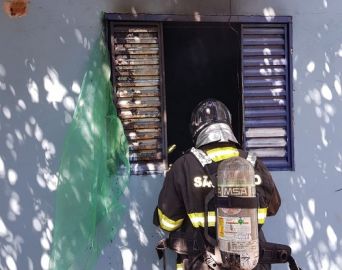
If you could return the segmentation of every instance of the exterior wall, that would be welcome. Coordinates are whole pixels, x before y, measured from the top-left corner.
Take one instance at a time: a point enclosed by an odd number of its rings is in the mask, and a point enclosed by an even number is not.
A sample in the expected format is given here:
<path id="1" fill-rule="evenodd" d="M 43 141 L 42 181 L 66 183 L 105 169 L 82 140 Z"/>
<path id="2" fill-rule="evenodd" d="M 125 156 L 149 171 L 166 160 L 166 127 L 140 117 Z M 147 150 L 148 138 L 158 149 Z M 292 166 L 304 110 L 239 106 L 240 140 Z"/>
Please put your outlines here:
<path id="1" fill-rule="evenodd" d="M 228 14 L 230 1 L 220 0 L 213 1 L 159 0 L 146 1 L 131 0 L 94 2 L 89 0 L 77 1 L 31 1 L 28 16 L 20 19 L 10 19 L 0 12 L 0 259 L 0 269 L 47 269 L 48 255 L 51 244 L 51 234 L 53 229 L 55 177 L 62 151 L 64 136 L 75 106 L 90 47 L 98 35 L 101 11 L 131 13 L 190 14 Z M 341 188 L 342 156 L 341 138 L 342 128 L 339 124 L 342 116 L 341 105 L 342 36 L 341 23 L 342 6 L 338 0 L 275 1 L 259 0 L 251 1 L 237 0 L 232 2 L 232 13 L 238 15 L 293 15 L 294 111 L 295 158 L 296 170 L 292 172 L 273 172 L 274 177 L 284 202 L 278 215 L 268 220 L 265 231 L 269 241 L 289 243 L 303 269 L 317 270 L 326 269 L 340 269 L 342 264 L 342 215 L 339 205 L 342 193 L 335 191 Z M 97 265 L 97 269 L 161 269 L 153 246 L 161 237 L 161 232 L 151 224 L 152 214 L 162 182 L 162 176 L 155 177 L 133 177 L 123 200 L 128 208 L 116 240 L 105 249 Z M 284 264 L 273 269 L 288 269 Z"/>

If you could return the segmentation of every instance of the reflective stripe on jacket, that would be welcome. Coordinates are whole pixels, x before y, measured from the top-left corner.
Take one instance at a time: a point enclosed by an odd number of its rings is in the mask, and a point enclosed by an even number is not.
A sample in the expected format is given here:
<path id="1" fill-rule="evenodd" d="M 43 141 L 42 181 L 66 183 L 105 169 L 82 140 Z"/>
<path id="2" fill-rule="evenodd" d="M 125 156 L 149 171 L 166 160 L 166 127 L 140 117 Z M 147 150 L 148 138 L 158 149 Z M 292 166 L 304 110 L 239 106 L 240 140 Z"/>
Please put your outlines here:
<path id="1" fill-rule="evenodd" d="M 171 232 L 172 231 L 176 230 L 181 227 L 182 224 L 184 219 L 174 220 L 171 219 L 164 215 L 160 209 L 158 207 L 158 214 L 160 226 L 163 230 Z M 204 212 L 199 212 L 201 213 L 189 213 L 188 216 L 191 222 L 193 227 L 197 228 L 201 227 L 204 228 Z M 258 224 L 262 225 L 263 223 L 264 225 L 267 215 L 267 208 L 258 208 Z M 215 227 L 216 225 L 216 215 L 215 211 L 210 211 L 208 214 L 208 226 L 211 227 Z"/>

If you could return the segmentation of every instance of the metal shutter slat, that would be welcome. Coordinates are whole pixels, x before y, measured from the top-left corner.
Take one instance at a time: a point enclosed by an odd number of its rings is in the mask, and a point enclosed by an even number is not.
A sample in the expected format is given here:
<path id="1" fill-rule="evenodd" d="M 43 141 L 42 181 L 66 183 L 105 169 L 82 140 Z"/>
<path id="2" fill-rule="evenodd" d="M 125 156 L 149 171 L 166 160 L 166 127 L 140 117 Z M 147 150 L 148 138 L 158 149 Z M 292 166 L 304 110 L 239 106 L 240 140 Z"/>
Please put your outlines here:
<path id="1" fill-rule="evenodd" d="M 246 108 L 251 107 L 258 107 L 273 106 L 271 107 L 280 106 L 285 106 L 285 99 L 283 98 L 278 97 L 276 98 L 266 98 L 262 97 L 252 98 L 248 97 L 250 98 L 246 98 L 244 102 Z"/>
<path id="2" fill-rule="evenodd" d="M 162 151 L 150 151 L 148 150 L 136 152 L 131 150 L 131 153 L 128 160 L 136 162 L 139 161 L 148 161 L 153 162 L 158 161 L 162 161 L 163 157 L 163 155 Z"/>
<path id="3" fill-rule="evenodd" d="M 115 49 L 115 53 L 118 55 L 157 55 L 159 54 L 159 50 L 160 49 L 151 47 L 152 48 L 140 47 L 134 47 L 130 48 L 117 48 Z"/>
<path id="4" fill-rule="evenodd" d="M 160 140 L 154 139 L 150 140 L 145 140 L 129 142 L 129 149 L 134 151 L 143 150 L 148 150 L 161 149 L 162 145 Z"/>
<path id="5" fill-rule="evenodd" d="M 132 141 L 134 140 L 138 140 L 153 139 L 160 138 L 161 133 L 161 129 L 137 129 L 133 131 L 126 130 L 128 131 L 125 132 L 128 139 Z"/>
<path id="6" fill-rule="evenodd" d="M 255 108 L 251 109 L 246 108 L 245 111 L 245 117 L 247 118 L 260 117 L 279 116 L 286 116 L 286 112 L 282 109 L 272 107 L 270 108 L 263 108 L 260 110 L 256 110 Z"/>
<path id="7" fill-rule="evenodd" d="M 160 92 L 158 88 L 146 87 L 119 87 L 117 91 L 117 97 L 152 97 L 159 96 L 160 94 Z"/>
<path id="8" fill-rule="evenodd" d="M 263 47 L 262 46 L 258 47 L 251 46 L 247 46 L 243 48 L 243 53 L 244 55 L 255 56 L 267 56 L 271 55 L 275 56 L 282 56 L 285 54 L 285 50 L 282 48 Z"/>
<path id="9" fill-rule="evenodd" d="M 116 32 L 116 34 L 114 38 L 115 43 L 121 43 L 116 40 L 121 39 L 127 39 L 132 38 L 130 39 L 137 38 L 148 38 L 146 39 L 152 38 L 156 38 L 158 37 L 158 33 L 156 32 L 145 32 L 139 31 L 137 28 L 137 31 L 130 31 L 120 32 Z"/>
<path id="10" fill-rule="evenodd" d="M 278 75 L 284 76 L 286 71 L 284 67 L 266 67 L 268 68 L 260 67 L 255 67 L 251 68 L 245 68 L 244 71 L 244 76 L 271 76 Z"/>
<path id="11" fill-rule="evenodd" d="M 119 87 L 123 87 L 146 86 L 158 86 L 159 84 L 159 80 L 137 80 L 133 81 L 121 81 L 117 82 L 117 86 Z"/>
<path id="12" fill-rule="evenodd" d="M 125 51 L 131 49 L 138 49 L 142 50 L 147 49 L 157 49 L 158 51 L 158 44 L 131 44 L 123 43 L 119 44 L 117 42 L 113 48 L 114 52 L 117 53 L 123 51 Z"/>
<path id="13" fill-rule="evenodd" d="M 246 138 L 250 138 L 267 137 L 286 137 L 287 133 L 285 128 L 248 128 L 245 134 L 246 136 Z"/>
<path id="14" fill-rule="evenodd" d="M 133 66 L 152 65 L 159 65 L 159 58 L 151 57 L 150 59 L 148 56 L 142 55 L 145 57 L 141 58 L 133 58 L 133 57 L 130 59 L 119 58 L 114 60 L 115 65 L 120 66 L 128 66 L 126 65 Z"/>
<path id="15" fill-rule="evenodd" d="M 115 72 L 115 76 L 149 76 L 154 75 L 159 76 L 159 68 L 155 68 L 154 66 L 146 66 L 142 68 L 141 67 L 137 68 L 132 68 L 130 65 L 130 68 L 127 68 L 123 67 L 117 68 L 117 71 Z"/>
<path id="16" fill-rule="evenodd" d="M 283 45 L 284 43 L 284 39 L 281 37 L 273 37 L 273 36 L 266 38 L 268 37 L 264 37 L 260 38 L 259 36 L 246 36 L 243 40 L 243 45 Z"/>
<path id="17" fill-rule="evenodd" d="M 287 61 L 286 58 L 277 56 L 269 57 L 270 56 L 266 56 L 262 55 L 264 56 L 245 56 L 243 60 L 244 67 L 253 66 L 261 66 L 267 68 L 269 67 L 267 66 L 277 66 L 282 65 L 280 66 L 287 65 Z"/>
<path id="18" fill-rule="evenodd" d="M 126 33 L 157 33 L 158 31 L 159 30 L 155 27 L 147 27 L 129 26 L 115 26 L 113 27 L 113 31 L 115 34 Z"/>
<path id="19" fill-rule="evenodd" d="M 148 173 L 159 173 L 165 170 L 165 168 L 163 164 L 161 163 L 151 162 L 145 161 L 147 162 L 141 161 L 137 163 L 131 160 L 130 165 L 131 169 L 135 174 L 140 175 L 144 175 Z"/>
<path id="20" fill-rule="evenodd" d="M 253 138 L 249 140 L 248 139 L 246 146 L 250 148 L 254 148 L 271 147 L 278 147 L 282 148 L 286 146 L 286 140 L 283 138 Z"/>
<path id="21" fill-rule="evenodd" d="M 287 156 L 286 150 L 283 148 L 262 148 L 258 149 L 252 149 L 249 151 L 255 153 L 258 157 L 263 158 L 279 158 L 283 157 L 283 158 Z"/>
<path id="22" fill-rule="evenodd" d="M 243 30 L 244 30 L 242 34 L 245 35 L 263 35 L 261 36 L 268 35 L 284 35 L 285 33 L 285 31 L 283 27 L 267 27 L 263 26 L 259 27 L 250 27 L 246 26 Z"/>
<path id="23" fill-rule="evenodd" d="M 117 77 L 117 81 L 120 82 L 145 82 L 143 81 L 150 82 L 159 83 L 159 76 L 153 75 L 144 74 L 136 75 L 130 74 L 132 75 L 118 76 Z"/>
<path id="24" fill-rule="evenodd" d="M 261 87 L 251 87 L 247 88 L 247 86 L 244 91 L 244 96 L 249 97 L 256 97 L 260 96 L 261 97 L 275 97 L 282 96 L 286 95 L 286 91 L 285 88 L 277 88 L 269 87 L 265 88 Z"/>
<path id="25" fill-rule="evenodd" d="M 283 86 L 287 83 L 286 82 L 284 77 L 275 77 L 269 76 L 267 77 L 262 76 L 258 77 L 245 77 L 244 82 L 245 87 L 262 86 Z"/>
<path id="26" fill-rule="evenodd" d="M 134 54 L 135 55 L 122 54 L 115 54 L 111 57 L 116 61 L 118 62 L 122 61 L 135 60 L 141 60 L 139 61 L 147 60 L 151 60 L 151 59 L 155 60 L 159 60 L 159 59 L 158 55 L 152 56 L 152 55 Z M 158 67 L 160 66 L 156 64 Z M 124 68 L 128 68 L 130 67 L 126 67 Z M 140 64 L 143 65 L 143 64 L 144 63 Z M 132 68 L 134 68 L 133 66 Z"/>
<path id="27" fill-rule="evenodd" d="M 117 105 L 119 109 L 132 108 L 151 107 L 159 107 L 160 105 L 160 98 L 158 97 L 142 97 L 140 98 L 119 98 L 117 104 Z"/>
<path id="28" fill-rule="evenodd" d="M 114 41 L 120 44 L 157 44 L 158 42 L 157 38 L 142 38 L 136 37 L 138 38 L 119 38 L 115 40 Z"/>
<path id="29" fill-rule="evenodd" d="M 286 169 L 288 167 L 288 163 L 287 159 L 283 157 L 284 158 L 278 158 L 271 159 L 264 157 L 263 160 L 263 162 L 268 168 L 273 169 Z"/>
<path id="30" fill-rule="evenodd" d="M 284 118 L 272 119 L 258 119 L 249 118 L 245 119 L 245 126 L 246 128 L 255 127 L 261 127 L 259 126 L 268 127 L 286 127 L 287 123 L 286 119 Z"/>
<path id="31" fill-rule="evenodd" d="M 135 108 L 137 109 L 127 110 L 120 110 L 119 116 L 123 119 L 142 118 L 151 118 L 160 117 L 160 110 L 157 108 Z"/>
<path id="32" fill-rule="evenodd" d="M 126 130 L 130 130 L 134 131 L 138 129 L 152 129 L 161 128 L 162 126 L 159 118 L 149 118 L 148 121 L 140 121 L 140 119 L 137 119 L 123 120 L 123 125 L 125 129 Z"/>

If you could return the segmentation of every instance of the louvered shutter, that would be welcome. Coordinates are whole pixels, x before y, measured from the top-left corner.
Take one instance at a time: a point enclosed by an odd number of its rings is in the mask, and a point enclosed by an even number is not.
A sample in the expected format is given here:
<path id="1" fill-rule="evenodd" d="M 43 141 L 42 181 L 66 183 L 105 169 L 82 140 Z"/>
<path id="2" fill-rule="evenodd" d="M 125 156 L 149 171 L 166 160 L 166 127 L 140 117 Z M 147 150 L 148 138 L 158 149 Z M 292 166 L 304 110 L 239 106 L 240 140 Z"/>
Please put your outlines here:
<path id="1" fill-rule="evenodd" d="M 286 24 L 271 24 L 267 25 L 259 24 L 243 24 L 241 30 L 242 56 L 242 80 L 243 86 L 244 124 L 244 145 L 246 150 L 255 152 L 264 162 L 270 169 L 293 169 L 292 146 L 291 121 L 291 106 L 289 60 L 288 28 Z"/>
<path id="2" fill-rule="evenodd" d="M 122 120 L 126 135 L 129 141 L 130 161 L 133 174 L 138 174 L 158 172 L 164 172 L 165 168 L 165 153 L 164 124 L 162 120 L 163 112 L 163 105 L 161 91 L 161 58 L 160 35 L 160 25 L 123 24 L 112 24 L 111 28 L 112 38 L 111 42 L 112 48 L 114 83 L 114 87 L 116 92 L 116 102 L 119 116 Z"/>

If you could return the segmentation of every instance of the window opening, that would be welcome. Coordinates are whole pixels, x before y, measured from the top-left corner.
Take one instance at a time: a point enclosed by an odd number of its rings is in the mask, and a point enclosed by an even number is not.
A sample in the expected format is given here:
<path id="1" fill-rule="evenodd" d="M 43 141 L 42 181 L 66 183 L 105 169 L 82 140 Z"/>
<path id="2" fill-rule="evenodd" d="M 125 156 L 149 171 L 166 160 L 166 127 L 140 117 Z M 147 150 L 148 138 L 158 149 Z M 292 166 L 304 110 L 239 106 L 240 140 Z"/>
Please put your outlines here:
<path id="1" fill-rule="evenodd" d="M 241 124 L 242 120 L 241 109 L 241 90 L 239 86 L 240 60 L 240 33 L 233 30 L 225 23 L 165 23 L 163 30 L 164 52 L 165 82 L 165 86 L 167 117 L 167 131 L 168 145 L 176 145 L 175 150 L 169 154 L 168 159 L 169 163 L 173 163 L 181 154 L 193 145 L 189 131 L 190 116 L 193 108 L 202 100 L 206 98 L 216 98 L 225 103 L 231 111 L 233 119 L 233 128 L 237 138 L 241 141 L 242 128 Z M 233 25 L 234 29 L 239 29 L 239 25 Z"/>

